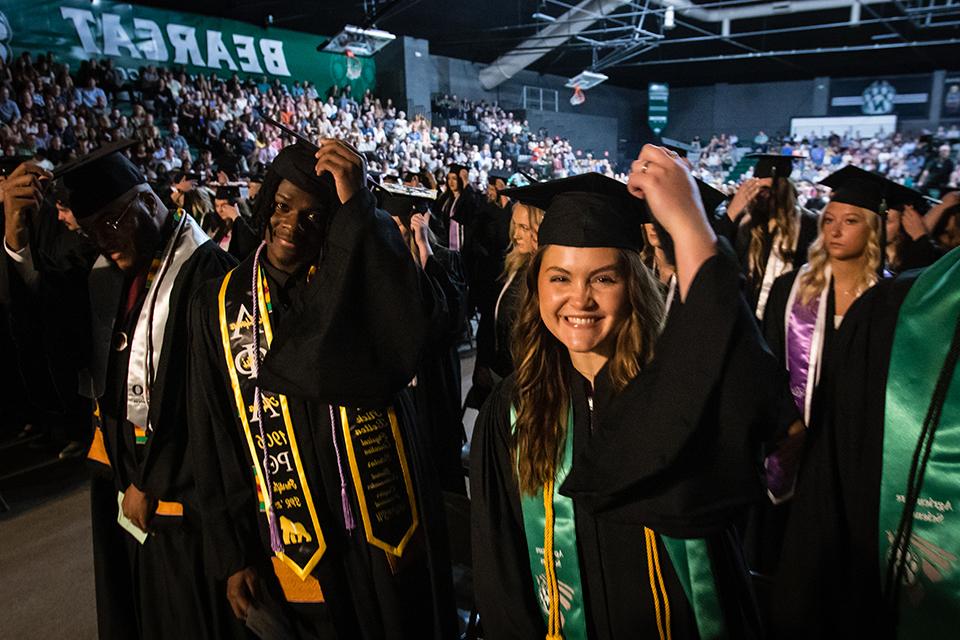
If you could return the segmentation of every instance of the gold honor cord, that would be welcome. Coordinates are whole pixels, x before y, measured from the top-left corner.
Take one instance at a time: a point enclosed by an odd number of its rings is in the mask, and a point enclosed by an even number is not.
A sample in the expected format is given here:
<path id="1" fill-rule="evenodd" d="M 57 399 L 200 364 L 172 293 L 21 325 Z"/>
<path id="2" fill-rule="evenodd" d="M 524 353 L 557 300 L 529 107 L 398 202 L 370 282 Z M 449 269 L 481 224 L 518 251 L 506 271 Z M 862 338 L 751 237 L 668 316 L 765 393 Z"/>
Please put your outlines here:
<path id="1" fill-rule="evenodd" d="M 544 528 L 544 565 L 546 584 L 548 588 L 549 607 L 548 626 L 546 640 L 562 640 L 559 595 L 559 585 L 555 569 L 553 537 L 554 527 L 554 512 L 553 508 L 554 482 L 552 479 L 545 483 L 543 490 L 543 497 L 546 526 Z"/>
<path id="2" fill-rule="evenodd" d="M 659 636 L 661 640 L 672 640 L 670 604 L 663 580 L 658 554 L 656 534 L 651 529 L 644 527 L 648 571 L 651 591 L 653 599 Z M 663 616 L 661 612 L 659 593 L 662 593 L 663 601 Z"/>
<path id="3" fill-rule="evenodd" d="M 238 291 L 230 285 L 235 268 L 225 276 L 219 292 L 219 319 L 225 359 L 241 422 L 258 481 L 264 489 L 264 496 L 268 494 L 262 466 L 262 452 L 264 447 L 277 469 L 271 464 L 273 509 L 283 535 L 284 552 L 276 554 L 301 580 L 306 580 L 325 552 L 326 544 L 303 468 L 286 396 L 263 393 L 266 442 L 256 433 L 256 443 L 249 422 L 256 419 L 253 410 L 254 383 L 250 366 L 253 355 L 253 331 L 261 328 L 253 327 L 252 316 L 241 301 L 234 305 L 232 300 L 250 300 L 249 292 L 242 288 Z M 261 284 L 256 293 L 267 349 L 272 341 L 272 330 Z M 231 311 L 236 314 L 233 322 L 227 321 L 228 287 L 231 293 Z M 247 379 L 241 384 L 238 373 L 243 373 Z M 262 271 L 258 276 L 258 283 L 262 282 Z M 269 519 L 271 505 L 266 505 Z"/>
<path id="4" fill-rule="evenodd" d="M 412 480 L 394 408 L 356 409 L 341 407 L 340 412 L 347 455 L 368 543 L 396 557 L 402 556 L 418 525 L 418 515 Z"/>

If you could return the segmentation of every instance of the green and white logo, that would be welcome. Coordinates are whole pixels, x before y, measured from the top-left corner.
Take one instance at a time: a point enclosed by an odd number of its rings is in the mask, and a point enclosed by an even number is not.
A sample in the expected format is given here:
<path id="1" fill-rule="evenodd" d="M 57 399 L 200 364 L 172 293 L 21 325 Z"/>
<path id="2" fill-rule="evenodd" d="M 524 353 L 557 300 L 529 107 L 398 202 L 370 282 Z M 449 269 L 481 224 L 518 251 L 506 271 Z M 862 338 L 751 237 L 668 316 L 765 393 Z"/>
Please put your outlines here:
<path id="1" fill-rule="evenodd" d="M 864 114 L 869 115 L 882 115 L 892 113 L 894 109 L 894 105 L 896 101 L 896 90 L 890 83 L 885 80 L 872 82 L 862 93 L 863 101 L 862 109 Z"/>

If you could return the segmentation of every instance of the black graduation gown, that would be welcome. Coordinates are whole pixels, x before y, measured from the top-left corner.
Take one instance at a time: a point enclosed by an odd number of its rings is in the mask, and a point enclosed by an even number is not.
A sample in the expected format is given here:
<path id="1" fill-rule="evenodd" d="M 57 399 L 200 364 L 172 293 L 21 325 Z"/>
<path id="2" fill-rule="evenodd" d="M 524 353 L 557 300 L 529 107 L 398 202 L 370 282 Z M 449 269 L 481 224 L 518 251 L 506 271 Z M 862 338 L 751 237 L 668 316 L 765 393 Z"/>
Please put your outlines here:
<path id="1" fill-rule="evenodd" d="M 901 305 L 918 274 L 914 271 L 880 282 L 864 294 L 850 307 L 824 366 L 813 409 L 812 423 L 784 540 L 774 594 L 773 629 L 777 638 L 889 637 L 892 631 L 882 613 L 878 539 L 879 503 L 883 449 L 885 391 L 893 338 Z"/>
<path id="2" fill-rule="evenodd" d="M 932 264 L 945 254 L 944 252 L 927 234 L 916 239 L 906 237 L 900 248 L 898 271 L 902 272 L 910 270 L 923 268 Z"/>
<path id="3" fill-rule="evenodd" d="M 443 312 L 444 304 L 436 300 L 425 273 L 415 265 L 397 227 L 388 214 L 375 208 L 375 197 L 364 188 L 334 214 L 316 275 L 291 302 L 291 306 L 276 330 L 276 338 L 262 365 L 261 378 L 264 387 L 284 394 L 359 406 L 388 399 L 410 382 L 420 365 L 423 346 L 434 314 Z M 310 377 L 301 375 L 304 370 L 311 371 Z"/>
<path id="4" fill-rule="evenodd" d="M 776 362 L 764 347 L 755 324 L 739 295 L 739 271 L 732 257 L 720 255 L 703 265 L 685 302 L 675 301 L 654 362 L 615 397 L 601 371 L 594 393 L 594 427 L 591 433 L 584 382 L 573 375 L 569 386 L 574 408 L 574 464 L 560 492 L 575 499 L 578 545 L 590 638 L 657 637 L 654 612 L 647 584 L 643 526 L 672 537 L 705 539 L 726 627 L 731 637 L 760 637 L 759 620 L 734 527 L 745 507 L 761 496 L 759 442 L 774 420 L 780 387 L 768 381 L 776 381 Z M 471 474 L 475 587 L 483 626 L 492 638 L 534 638 L 546 631 L 534 594 L 512 457 L 509 449 L 512 376 L 493 394 L 478 419 L 472 450 Z M 687 638 L 699 635 L 693 615 L 666 552 L 660 554 L 673 620 L 673 637 Z"/>
<path id="5" fill-rule="evenodd" d="M 126 420 L 126 381 L 130 348 L 111 352 L 104 395 L 99 399 L 103 420 L 104 445 L 112 466 L 109 484 L 95 477 L 92 489 L 95 569 L 97 573 L 98 619 L 101 638 L 167 638 L 171 637 L 216 638 L 233 637 L 243 634 L 222 597 L 223 585 L 204 575 L 201 531 L 204 526 L 194 490 L 194 473 L 187 454 L 187 328 L 187 302 L 206 280 L 223 275 L 235 262 L 210 241 L 199 246 L 178 273 L 170 295 L 170 310 L 150 405 L 151 432 L 145 445 L 136 444 L 132 426 Z M 117 526 L 117 491 L 125 490 L 132 483 L 153 498 L 183 504 L 183 518 L 154 517 L 153 525 L 158 531 L 142 546 Z M 116 612 L 124 608 L 132 594 L 139 631 L 117 626 Z M 144 298 L 143 294 L 131 314 L 130 326 L 135 322 Z M 126 548 L 126 563 L 116 556 Z M 130 578 L 132 583 L 116 584 Z"/>
<path id="6" fill-rule="evenodd" d="M 260 243 L 260 238 L 243 215 L 239 216 L 228 225 L 214 212 L 209 212 L 205 218 L 211 220 L 210 224 L 215 225 L 211 238 L 219 246 L 226 234 L 231 234 L 227 252 L 238 261 L 242 261 L 256 250 Z"/>
<path id="7" fill-rule="evenodd" d="M 67 440 L 88 443 L 91 435 L 90 402 L 78 394 L 78 371 L 88 359 L 86 337 L 89 332 L 89 305 L 86 278 L 98 254 L 92 243 L 79 233 L 69 231 L 57 221 L 53 207 L 42 207 L 31 223 L 30 243 L 33 265 L 39 274 L 34 288 L 27 287 L 6 255 L 1 257 L 8 272 L 7 284 L 11 299 L 11 328 L 16 348 L 12 351 L 25 384 L 26 396 L 34 413 L 33 419 L 62 429 Z"/>
<path id="8" fill-rule="evenodd" d="M 525 280 L 525 269 L 521 269 L 502 293 L 499 303 L 495 305 L 494 338 L 493 360 L 488 365 L 484 360 L 484 364 L 500 377 L 507 377 L 514 369 L 511 346 L 513 327 L 519 314 L 523 296 L 526 287 Z"/>
<path id="9" fill-rule="evenodd" d="M 749 272 L 749 252 L 751 237 L 751 226 L 734 223 L 726 214 L 714 218 L 714 228 L 717 234 L 725 237 L 733 245 L 742 270 L 746 278 L 744 293 L 751 310 L 756 311 L 762 286 L 762 268 L 760 276 L 756 277 Z M 792 269 L 795 270 L 807 262 L 807 254 L 809 247 L 818 235 L 818 219 L 817 215 L 803 208 L 800 220 L 800 226 L 796 253 L 792 257 L 790 261 Z M 770 256 L 773 244 L 773 234 L 765 232 L 762 239 L 761 264 L 765 266 Z"/>
<path id="10" fill-rule="evenodd" d="M 791 500 L 775 506 L 766 495 L 758 504 L 750 517 L 744 536 L 748 562 L 753 570 L 769 577 L 775 574 L 780 555 L 786 523 L 790 510 Z M 797 269 L 779 277 L 772 286 L 763 323 L 764 338 L 784 372 L 787 366 L 785 358 L 786 339 L 785 330 L 785 316 L 792 311 L 786 308 L 790 292 L 798 275 Z M 803 417 L 797 408 L 788 386 L 783 395 L 783 405 L 775 434 L 778 439 L 786 436 L 786 431 L 793 422 Z M 835 303 L 832 280 L 825 313 L 826 317 L 822 358 L 828 357 L 836 334 L 834 326 Z M 791 441 L 788 446 L 802 446 L 803 435 L 797 435 L 801 442 Z M 769 442 L 768 451 L 772 453 L 777 443 Z M 788 373 L 783 379 L 785 384 L 789 385 Z"/>
<path id="11" fill-rule="evenodd" d="M 423 455 L 428 446 L 414 428 L 412 406 L 406 394 L 386 398 L 396 407 L 413 476 L 421 523 L 398 574 L 393 575 L 384 552 L 367 543 L 349 470 L 345 469 L 351 506 L 358 527 L 348 533 L 343 520 L 337 453 L 332 439 L 328 405 L 322 400 L 288 395 L 288 404 L 307 481 L 316 506 L 327 549 L 313 573 L 319 582 L 326 602 L 319 604 L 292 604 L 285 601 L 270 563 L 271 553 L 266 519 L 259 514 L 247 443 L 236 416 L 236 404 L 224 360 L 217 304 L 220 280 L 210 282 L 191 305 L 190 415 L 191 453 L 196 469 L 198 490 L 204 513 L 204 533 L 209 571 L 222 580 L 244 568 L 253 566 L 274 605 L 303 638 L 411 639 L 450 638 L 456 628 L 445 533 L 433 469 Z M 287 276 L 263 262 L 272 298 L 275 345 L 294 300 L 308 287 L 304 275 Z M 234 277 L 250 280 L 253 263 L 252 255 L 239 266 Z M 311 378 L 317 369 L 300 368 L 296 375 Z M 345 372 L 333 363 L 325 378 Z M 339 451 L 345 452 L 342 432 L 337 431 Z M 379 282 L 391 279 L 382 273 Z"/>
<path id="12" fill-rule="evenodd" d="M 424 271 L 433 290 L 436 303 L 443 310 L 436 313 L 424 349 L 423 359 L 416 376 L 416 384 L 411 389 L 416 407 L 418 422 L 423 432 L 430 440 L 433 460 L 443 488 L 461 494 L 465 492 L 464 474 L 461 459 L 461 451 L 464 441 L 464 432 L 461 416 L 461 379 L 460 360 L 457 346 L 466 322 L 466 284 L 459 253 L 435 245 L 433 255 L 424 266 Z"/>

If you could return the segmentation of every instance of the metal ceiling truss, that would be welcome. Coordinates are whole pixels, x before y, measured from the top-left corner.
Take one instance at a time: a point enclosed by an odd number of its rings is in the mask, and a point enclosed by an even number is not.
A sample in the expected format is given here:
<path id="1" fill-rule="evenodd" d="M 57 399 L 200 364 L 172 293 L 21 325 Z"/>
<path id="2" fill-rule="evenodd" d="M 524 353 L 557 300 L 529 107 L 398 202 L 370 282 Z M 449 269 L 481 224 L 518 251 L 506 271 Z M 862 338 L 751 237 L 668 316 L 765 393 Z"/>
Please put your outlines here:
<path id="1" fill-rule="evenodd" d="M 582 9 L 566 0 L 542 0 L 541 9 L 532 17 L 542 26 L 558 21 L 552 14 L 561 11 L 568 22 L 588 23 L 566 42 L 557 46 L 554 42 L 540 44 L 539 34 L 527 38 L 519 51 L 542 53 L 557 49 L 591 50 L 593 63 L 588 70 L 600 71 L 614 67 L 710 62 L 756 58 L 788 58 L 804 55 L 960 44 L 958 38 L 907 39 L 894 26 L 909 23 L 920 29 L 960 26 L 960 0 L 812 0 L 757 3 L 747 0 L 720 0 L 696 5 L 689 0 L 629 0 L 616 10 L 604 14 Z M 741 41 L 789 33 L 846 29 L 871 25 L 885 27 L 891 32 L 872 36 L 873 43 L 786 50 L 760 50 Z M 848 8 L 848 19 L 837 20 L 833 13 L 829 22 L 776 27 L 750 28 L 737 32 L 732 25 L 736 21 L 800 13 L 820 13 Z M 644 54 L 662 47 L 720 41 L 739 49 L 738 53 L 685 56 L 671 59 L 641 60 Z M 894 5 L 902 15 L 879 16 L 870 5 Z M 681 27 L 698 35 L 668 36 L 671 27 Z M 879 42 L 897 37 L 898 43 Z M 865 8 L 872 17 L 860 16 Z M 795 66 L 788 60 L 780 61 Z"/>
<path id="2" fill-rule="evenodd" d="M 915 26 L 919 28 L 927 28 L 957 25 L 960 20 L 960 0 L 897 0 L 895 3 L 902 12 L 911 19 Z"/>

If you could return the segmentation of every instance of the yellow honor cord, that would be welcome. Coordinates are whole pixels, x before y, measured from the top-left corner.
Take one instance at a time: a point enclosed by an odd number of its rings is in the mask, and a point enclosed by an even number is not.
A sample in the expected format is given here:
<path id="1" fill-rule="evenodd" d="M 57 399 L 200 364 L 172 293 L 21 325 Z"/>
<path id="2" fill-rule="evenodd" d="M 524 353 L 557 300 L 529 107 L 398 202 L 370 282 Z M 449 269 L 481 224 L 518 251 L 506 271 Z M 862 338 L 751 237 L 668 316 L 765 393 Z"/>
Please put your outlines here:
<path id="1" fill-rule="evenodd" d="M 552 479 L 544 484 L 543 494 L 545 515 L 544 540 L 544 567 L 549 599 L 549 619 L 546 640 L 562 640 L 559 604 L 559 587 L 555 569 L 553 546 L 553 532 L 554 520 L 553 499 L 554 483 Z"/>
<path id="2" fill-rule="evenodd" d="M 656 534 L 648 528 L 644 528 L 646 543 L 647 560 L 650 585 L 654 603 L 658 631 L 661 640 L 672 640 L 670 606 L 662 575 L 657 547 Z M 663 616 L 661 616 L 660 600 L 659 595 L 662 591 L 663 599 Z"/>

